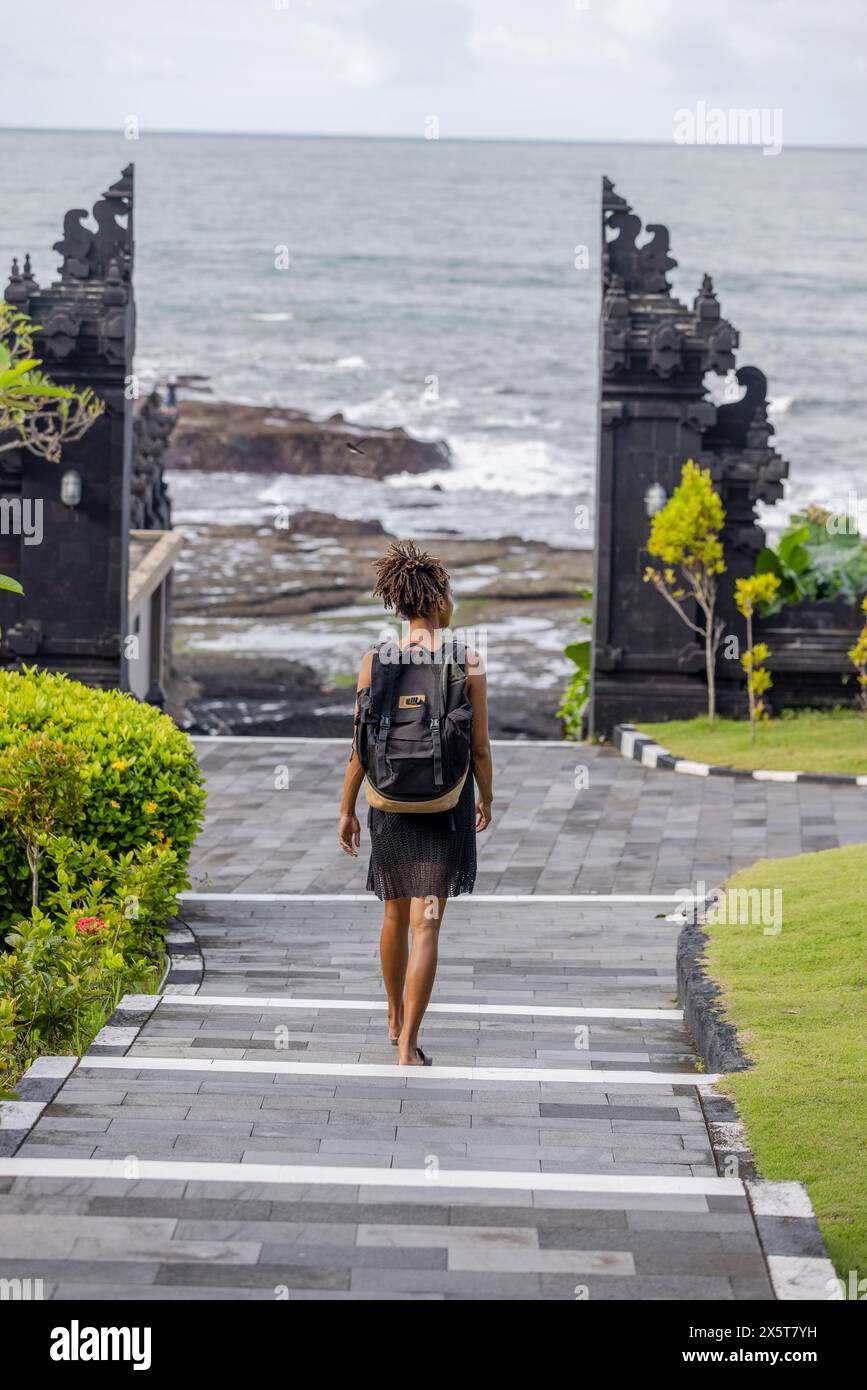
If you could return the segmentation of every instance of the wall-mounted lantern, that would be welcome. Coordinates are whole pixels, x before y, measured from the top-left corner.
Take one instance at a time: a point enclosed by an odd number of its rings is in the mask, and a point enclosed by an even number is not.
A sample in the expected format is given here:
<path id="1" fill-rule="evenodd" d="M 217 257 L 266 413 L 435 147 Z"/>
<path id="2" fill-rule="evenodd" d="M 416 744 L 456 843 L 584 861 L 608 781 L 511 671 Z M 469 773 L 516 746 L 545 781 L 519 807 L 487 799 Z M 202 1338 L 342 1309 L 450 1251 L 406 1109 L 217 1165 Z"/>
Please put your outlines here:
<path id="1" fill-rule="evenodd" d="M 644 496 L 644 503 L 647 516 L 651 518 L 662 509 L 668 499 L 666 491 L 658 481 L 654 481 L 648 488 Z"/>
<path id="2" fill-rule="evenodd" d="M 80 504 L 82 495 L 82 479 L 80 473 L 75 470 L 69 470 L 62 475 L 60 487 L 60 494 L 61 500 L 67 507 L 76 507 Z"/>

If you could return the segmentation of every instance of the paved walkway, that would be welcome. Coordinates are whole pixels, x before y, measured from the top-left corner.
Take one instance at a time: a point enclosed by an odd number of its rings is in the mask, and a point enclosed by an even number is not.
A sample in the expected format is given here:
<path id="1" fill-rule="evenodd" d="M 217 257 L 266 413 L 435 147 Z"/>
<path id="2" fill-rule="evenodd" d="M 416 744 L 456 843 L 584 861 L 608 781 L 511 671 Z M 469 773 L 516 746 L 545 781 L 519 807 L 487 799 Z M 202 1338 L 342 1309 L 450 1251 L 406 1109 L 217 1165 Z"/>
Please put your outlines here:
<path id="1" fill-rule="evenodd" d="M 480 839 L 478 893 L 667 892 L 703 878 L 710 886 L 760 857 L 777 857 L 867 841 L 867 789 L 810 783 L 788 784 L 686 776 L 643 768 L 608 748 L 559 744 L 501 743 L 495 746 L 494 824 Z M 336 808 L 350 743 L 318 740 L 260 741 L 196 740 L 209 788 L 208 821 L 193 858 L 194 886 L 220 891 L 306 893 L 363 892 L 366 878 L 366 848 L 358 862 L 349 859 L 336 848 Z"/>
<path id="2" fill-rule="evenodd" d="M 422 1041 L 435 1060 L 432 1069 L 398 1070 L 386 1038 L 377 960 L 379 904 L 361 899 L 251 902 L 240 893 L 226 902 L 188 901 L 184 914 L 205 955 L 204 979 L 163 997 L 132 1045 L 123 1037 L 80 1061 L 10 1164 L 0 1164 L 0 1242 L 4 1278 L 43 1278 L 45 1297 L 106 1299 L 606 1299 L 765 1300 L 773 1296 L 746 1195 L 739 1179 L 718 1176 L 701 1104 L 707 1087 L 674 1001 L 675 924 L 664 920 L 661 905 L 459 899 L 446 909 L 438 984 Z M 484 886 L 501 892 L 674 889 L 699 872 L 710 881 L 759 853 L 866 837 L 864 795 L 813 787 L 698 782 L 643 770 L 596 749 L 497 748 L 501 819 L 482 856 Z M 346 751 L 307 742 L 288 754 L 297 784 L 290 793 L 268 790 L 276 753 L 267 745 L 204 746 L 213 799 L 199 858 L 224 888 L 349 893 L 359 888 L 361 868 L 334 862 L 334 782 Z M 591 764 L 590 791 L 575 793 L 571 772 L 579 759 Z"/>

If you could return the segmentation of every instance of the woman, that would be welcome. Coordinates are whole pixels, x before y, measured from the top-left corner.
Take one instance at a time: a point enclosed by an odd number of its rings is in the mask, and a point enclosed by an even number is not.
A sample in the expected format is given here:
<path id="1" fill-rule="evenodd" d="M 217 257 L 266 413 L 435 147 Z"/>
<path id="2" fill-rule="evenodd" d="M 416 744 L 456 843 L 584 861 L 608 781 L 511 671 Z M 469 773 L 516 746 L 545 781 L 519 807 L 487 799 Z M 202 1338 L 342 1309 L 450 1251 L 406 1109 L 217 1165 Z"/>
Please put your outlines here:
<path id="1" fill-rule="evenodd" d="M 473 890 L 476 872 L 476 833 L 490 825 L 493 771 L 488 729 L 486 679 L 479 656 L 468 650 L 461 665 L 472 710 L 471 764 L 479 794 L 474 807 L 473 778 L 468 776 L 453 811 L 412 813 L 370 809 L 371 854 L 367 885 L 384 903 L 384 919 L 380 939 L 380 958 L 388 1002 L 388 1034 L 398 1050 L 397 1064 L 407 1066 L 430 1064 L 418 1044 L 419 1029 L 432 992 L 437 966 L 438 936 L 447 898 Z M 412 541 L 395 542 L 375 566 L 377 577 L 374 595 L 405 621 L 399 649 L 414 648 L 429 659 L 441 648 L 454 612 L 449 577 L 439 560 L 420 551 Z M 345 853 L 357 858 L 361 828 L 355 812 L 357 796 L 365 775 L 354 746 L 346 772 L 340 811 L 339 842 Z M 359 694 L 371 687 L 373 650 L 362 660 L 357 687 Z"/>

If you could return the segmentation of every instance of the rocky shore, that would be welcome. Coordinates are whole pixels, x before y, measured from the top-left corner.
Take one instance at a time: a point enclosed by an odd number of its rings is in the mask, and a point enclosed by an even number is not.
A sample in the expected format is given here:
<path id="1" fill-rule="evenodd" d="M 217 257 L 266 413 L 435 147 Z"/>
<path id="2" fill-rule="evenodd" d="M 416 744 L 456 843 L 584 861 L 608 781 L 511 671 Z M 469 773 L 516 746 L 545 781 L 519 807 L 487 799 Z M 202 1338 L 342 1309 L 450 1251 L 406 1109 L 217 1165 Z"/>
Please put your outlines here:
<path id="1" fill-rule="evenodd" d="M 297 410 L 223 402 L 183 400 L 179 405 L 177 421 L 166 457 L 168 470 L 185 470 L 306 475 L 324 474 L 379 479 L 402 473 L 416 474 L 449 467 L 449 451 L 446 442 L 417 440 L 401 428 L 358 427 L 347 422 L 340 413 L 320 422 Z"/>
<path id="2" fill-rule="evenodd" d="M 389 538 L 380 524 L 309 511 L 296 513 L 285 528 L 244 525 L 185 525 L 187 543 L 174 580 L 174 681 L 169 695 L 173 714 L 195 732 L 350 736 L 355 675 L 361 655 L 392 621 L 371 598 L 372 563 Z M 562 732 L 556 712 L 570 667 L 561 654 L 564 644 L 580 635 L 579 614 L 588 611 L 575 592 L 590 580 L 591 553 L 504 537 L 496 540 L 432 539 L 428 545 L 449 567 L 458 604 L 454 626 L 468 629 L 471 642 L 486 644 L 494 737 L 559 738 Z"/>
<path id="3" fill-rule="evenodd" d="M 166 480 L 188 499 L 186 514 L 177 519 L 186 540 L 173 580 L 173 676 L 168 694 L 169 709 L 182 726 L 199 733 L 350 737 L 356 675 L 361 656 L 394 622 L 372 598 L 373 564 L 391 537 L 380 519 L 341 516 L 335 476 L 357 489 L 356 478 L 369 480 L 373 490 L 392 477 L 450 468 L 446 442 L 417 440 L 401 429 L 355 426 L 338 414 L 320 422 L 294 409 L 183 399 L 166 459 Z M 441 532 L 425 540 L 423 520 L 419 537 L 449 568 L 458 605 L 453 624 L 486 653 L 494 737 L 559 738 L 562 730 L 556 713 L 571 666 L 563 656 L 563 645 L 585 634 L 578 617 L 588 610 L 576 593 L 591 578 L 592 554 L 508 535 L 492 539 L 469 539 Z M 293 495 L 310 503 L 214 509 L 209 497 L 266 495 L 283 475 L 312 481 L 294 487 Z M 331 509 L 316 508 L 317 477 L 330 485 Z M 207 392 L 208 386 L 190 382 L 187 388 Z M 424 502 L 415 502 L 417 513 L 425 519 Z"/>

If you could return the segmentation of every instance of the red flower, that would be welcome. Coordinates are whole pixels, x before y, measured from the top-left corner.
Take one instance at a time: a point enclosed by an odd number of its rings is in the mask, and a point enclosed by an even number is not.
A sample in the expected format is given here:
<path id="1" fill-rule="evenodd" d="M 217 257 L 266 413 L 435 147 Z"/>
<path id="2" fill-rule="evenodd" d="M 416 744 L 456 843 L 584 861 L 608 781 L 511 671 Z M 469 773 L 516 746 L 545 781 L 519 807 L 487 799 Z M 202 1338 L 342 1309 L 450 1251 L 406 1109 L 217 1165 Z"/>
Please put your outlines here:
<path id="1" fill-rule="evenodd" d="M 77 919 L 76 924 L 76 930 L 81 933 L 87 935 L 94 935 L 105 929 L 107 924 L 101 918 L 94 916 L 82 916 Z"/>

